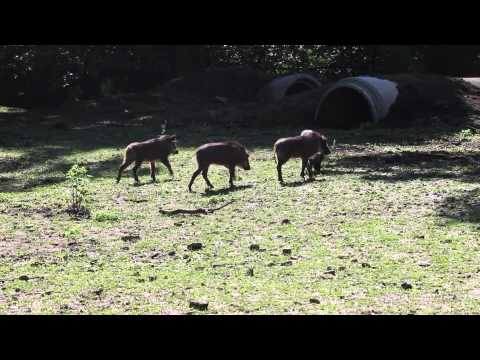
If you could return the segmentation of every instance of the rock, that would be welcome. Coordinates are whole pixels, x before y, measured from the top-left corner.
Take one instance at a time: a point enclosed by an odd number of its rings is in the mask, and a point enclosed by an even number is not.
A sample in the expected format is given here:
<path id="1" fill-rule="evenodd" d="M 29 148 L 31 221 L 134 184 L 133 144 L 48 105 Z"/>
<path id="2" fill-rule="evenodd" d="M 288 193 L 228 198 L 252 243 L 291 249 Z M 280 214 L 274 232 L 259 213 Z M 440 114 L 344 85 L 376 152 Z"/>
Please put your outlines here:
<path id="1" fill-rule="evenodd" d="M 282 266 L 291 266 L 292 265 L 292 261 L 287 261 L 280 264 Z"/>
<path id="2" fill-rule="evenodd" d="M 98 296 L 99 296 L 103 293 L 103 289 L 101 288 L 98 289 L 93 291 L 94 294 Z"/>
<path id="3" fill-rule="evenodd" d="M 288 219 L 283 219 L 281 222 L 282 225 L 289 224 L 292 222 Z"/>
<path id="4" fill-rule="evenodd" d="M 371 268 L 371 265 L 367 263 L 363 263 L 361 264 L 362 268 Z"/>
<path id="5" fill-rule="evenodd" d="M 286 248 L 282 250 L 282 254 L 285 255 L 291 255 L 292 251 L 291 249 L 287 248 Z"/>
<path id="6" fill-rule="evenodd" d="M 194 251 L 202 249 L 203 245 L 200 243 L 192 243 L 187 246 L 187 249 L 190 250 Z"/>
<path id="7" fill-rule="evenodd" d="M 251 251 L 260 251 L 260 248 L 258 244 L 251 244 L 249 248 L 250 248 Z"/>
<path id="8" fill-rule="evenodd" d="M 126 235 L 121 237 L 121 240 L 126 241 L 133 242 L 137 241 L 141 239 L 139 235 Z"/>
<path id="9" fill-rule="evenodd" d="M 336 271 L 334 270 L 329 270 L 327 271 L 323 274 L 335 276 L 336 275 Z"/>
<path id="10" fill-rule="evenodd" d="M 413 288 L 412 284 L 408 281 L 403 281 L 405 282 L 402 282 L 401 286 L 404 290 L 408 290 Z"/>
<path id="11" fill-rule="evenodd" d="M 315 304 L 320 304 L 320 300 L 316 298 L 311 298 L 309 301 L 310 303 Z"/>
<path id="12" fill-rule="evenodd" d="M 19 277 L 19 280 L 26 281 L 28 281 L 30 279 L 27 275 L 23 275 Z"/>
<path id="13" fill-rule="evenodd" d="M 418 264 L 418 266 L 424 267 L 428 267 L 431 266 L 431 263 L 427 261 L 419 261 Z"/>
<path id="14" fill-rule="evenodd" d="M 171 251 L 167 254 L 170 256 L 175 256 L 176 252 L 175 251 Z"/>
<path id="15" fill-rule="evenodd" d="M 206 311 L 208 307 L 209 303 L 205 301 L 190 301 L 189 303 L 189 307 L 200 311 Z"/>

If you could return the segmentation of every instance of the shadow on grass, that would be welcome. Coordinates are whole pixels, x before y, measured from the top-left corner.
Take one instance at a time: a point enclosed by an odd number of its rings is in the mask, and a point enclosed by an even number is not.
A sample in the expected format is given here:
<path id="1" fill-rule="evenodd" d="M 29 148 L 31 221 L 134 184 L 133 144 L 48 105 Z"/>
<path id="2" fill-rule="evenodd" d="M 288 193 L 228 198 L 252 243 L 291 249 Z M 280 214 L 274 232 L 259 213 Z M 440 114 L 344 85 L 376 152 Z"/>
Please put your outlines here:
<path id="1" fill-rule="evenodd" d="M 391 182 L 421 180 L 438 179 L 453 179 L 468 182 L 477 182 L 480 175 L 480 154 L 471 152 L 447 152 L 443 151 L 425 152 L 412 152 L 409 151 L 400 153 L 377 153 L 366 155 L 352 156 L 348 156 L 329 162 L 322 170 L 323 175 L 334 176 L 350 174 L 362 174 L 360 178 L 370 181 L 382 181 Z"/>
<path id="2" fill-rule="evenodd" d="M 468 222 L 478 224 L 480 224 L 480 188 L 462 192 L 445 198 L 440 204 L 437 209 L 438 214 L 443 217 L 460 222 Z"/>
<path id="3" fill-rule="evenodd" d="M 300 181 L 287 182 L 283 182 L 285 183 L 281 184 L 282 187 L 297 187 L 306 185 L 311 182 L 313 182 L 313 180 L 298 180 Z"/>
<path id="4" fill-rule="evenodd" d="M 2 148 L 12 151 L 18 151 L 20 155 L 0 158 L 0 191 L 13 192 L 27 191 L 39 186 L 60 183 L 67 179 L 63 176 L 74 163 L 65 158 L 74 155 L 80 155 L 101 149 L 108 149 L 118 151 L 118 156 L 107 159 L 82 164 L 89 168 L 89 173 L 95 177 L 115 176 L 122 157 L 123 150 L 129 143 L 152 138 L 161 132 L 162 122 L 148 126 L 136 127 L 121 127 L 73 128 L 66 130 L 53 129 L 39 124 L 30 124 L 26 126 L 2 126 Z M 329 162 L 324 175 L 336 175 L 354 173 L 357 168 L 367 171 L 366 180 L 405 181 L 417 178 L 456 177 L 452 172 L 455 166 L 468 166 L 472 164 L 464 154 L 438 153 L 420 153 L 407 152 L 400 154 L 378 154 L 358 156 L 347 156 Z M 252 152 L 259 150 L 271 152 L 274 142 L 281 137 L 298 135 L 303 128 L 282 128 L 260 129 L 248 128 L 240 130 L 211 127 L 179 127 L 171 126 L 166 133 L 177 133 L 180 148 L 194 149 L 204 143 L 229 139 L 238 139 Z M 340 149 L 362 152 L 368 143 L 413 145 L 419 145 L 436 137 L 444 135 L 446 131 L 458 131 L 454 128 L 430 129 L 404 129 L 396 131 L 382 129 L 364 130 L 325 130 L 329 139 L 336 139 Z M 421 172 L 403 172 L 392 167 L 401 166 L 418 168 Z M 466 179 L 476 174 L 464 172 L 457 175 Z M 479 154 L 468 154 L 468 157 L 480 161 Z M 295 182 L 285 186 L 302 186 L 304 182 Z M 388 174 L 378 174 L 379 170 Z M 429 168 L 429 173 L 423 171 Z"/>
<path id="5" fill-rule="evenodd" d="M 231 187 L 216 190 L 208 189 L 203 193 L 202 192 L 202 196 L 208 196 L 206 197 L 217 195 L 225 195 L 234 192 L 239 191 L 253 187 L 253 185 L 237 185 L 232 188 L 229 188 Z"/>

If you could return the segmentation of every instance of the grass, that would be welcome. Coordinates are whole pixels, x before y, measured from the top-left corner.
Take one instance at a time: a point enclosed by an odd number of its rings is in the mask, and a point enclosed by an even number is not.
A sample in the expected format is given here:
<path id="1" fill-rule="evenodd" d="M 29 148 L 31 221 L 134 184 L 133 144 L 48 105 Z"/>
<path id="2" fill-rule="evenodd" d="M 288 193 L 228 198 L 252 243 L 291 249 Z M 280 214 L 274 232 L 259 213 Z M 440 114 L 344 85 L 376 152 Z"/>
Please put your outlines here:
<path id="1" fill-rule="evenodd" d="M 26 110 L 19 108 L 10 107 L 2 106 L 0 104 L 0 114 L 9 113 L 22 113 L 26 111 Z"/>
<path id="2" fill-rule="evenodd" d="M 278 185 L 271 147 L 276 138 L 300 133 L 301 129 L 243 130 L 169 129 L 178 134 L 180 154 L 170 157 L 176 177 L 172 180 L 163 165 L 158 163 L 157 183 L 151 184 L 146 163 L 140 172 L 141 186 L 134 186 L 130 168 L 117 186 L 115 179 L 124 146 L 133 141 L 152 137 L 160 128 L 76 128 L 69 130 L 54 130 L 40 126 L 3 128 L 0 149 L 0 313 L 69 314 L 201 314 L 447 314 L 480 313 L 480 256 L 478 239 L 480 216 L 478 170 L 480 135 L 466 129 L 402 130 L 327 131 L 329 138 L 336 138 L 338 149 L 325 163 L 322 174 L 313 182 L 300 182 L 298 160 L 292 160 L 284 166 L 285 187 Z M 211 167 L 209 178 L 216 187 L 213 191 L 205 192 L 206 185 L 200 176 L 195 181 L 193 194 L 186 190 L 194 168 L 193 151 L 200 144 L 226 138 L 237 138 L 252 151 L 251 171 L 238 171 L 237 190 L 228 191 L 228 170 L 217 167 Z M 65 174 L 74 163 L 84 164 L 91 175 L 87 205 L 91 212 L 91 218 L 72 219 L 66 212 L 69 196 Z M 217 207 L 232 199 L 234 203 L 210 215 L 162 215 L 159 210 L 207 208 Z M 209 301 L 208 311 L 201 311 L 189 308 L 190 300 Z M 188 244 L 202 242 L 202 250 L 188 250 Z M 411 290 L 402 288 L 404 281 L 412 284 Z"/>

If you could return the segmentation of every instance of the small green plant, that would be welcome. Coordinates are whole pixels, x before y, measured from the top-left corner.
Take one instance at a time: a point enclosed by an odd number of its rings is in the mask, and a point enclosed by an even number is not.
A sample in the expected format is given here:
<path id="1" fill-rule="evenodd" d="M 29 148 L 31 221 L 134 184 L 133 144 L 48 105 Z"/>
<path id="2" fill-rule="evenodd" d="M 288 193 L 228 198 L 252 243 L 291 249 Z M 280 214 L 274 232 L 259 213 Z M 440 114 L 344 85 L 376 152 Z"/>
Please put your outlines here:
<path id="1" fill-rule="evenodd" d="M 471 137 L 475 135 L 475 130 L 471 129 L 472 128 L 469 128 L 461 130 L 460 135 L 460 136 L 462 139 L 466 139 Z"/>
<path id="2" fill-rule="evenodd" d="M 118 221 L 119 219 L 118 215 L 112 212 L 104 211 L 100 211 L 96 213 L 95 212 L 94 220 L 98 222 L 111 222 Z"/>
<path id="3" fill-rule="evenodd" d="M 88 171 L 85 167 L 75 164 L 70 169 L 67 174 L 67 178 L 69 182 L 70 192 L 71 193 L 70 204 L 67 210 L 71 213 L 77 215 L 89 215 L 89 210 L 82 204 L 86 203 L 87 187 L 87 182 L 90 175 L 87 175 Z"/>
<path id="4" fill-rule="evenodd" d="M 81 231 L 79 226 L 75 224 L 72 225 L 66 229 L 65 228 L 64 234 L 63 234 L 65 238 L 72 239 L 80 235 Z"/>

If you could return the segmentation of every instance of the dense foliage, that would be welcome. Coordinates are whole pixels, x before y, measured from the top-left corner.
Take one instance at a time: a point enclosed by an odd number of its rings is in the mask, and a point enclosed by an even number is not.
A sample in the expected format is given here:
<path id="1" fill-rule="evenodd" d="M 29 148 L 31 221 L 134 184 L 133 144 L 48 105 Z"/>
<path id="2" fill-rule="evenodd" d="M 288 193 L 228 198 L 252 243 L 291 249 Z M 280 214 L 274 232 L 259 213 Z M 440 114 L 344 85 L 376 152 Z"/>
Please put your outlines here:
<path id="1" fill-rule="evenodd" d="M 450 45 L 421 46 L 393 45 L 348 45 L 342 46 L 320 45 L 128 45 L 4 45 L 0 47 L 0 105 L 31 107 L 58 105 L 72 98 L 90 99 L 117 92 L 132 92 L 150 89 L 180 75 L 214 66 L 247 65 L 272 74 L 279 74 L 297 71 L 313 72 L 318 76 L 331 79 L 358 74 L 393 73 L 412 71 L 421 72 L 430 72 L 454 76 L 475 76 L 480 72 L 480 46 Z"/>

